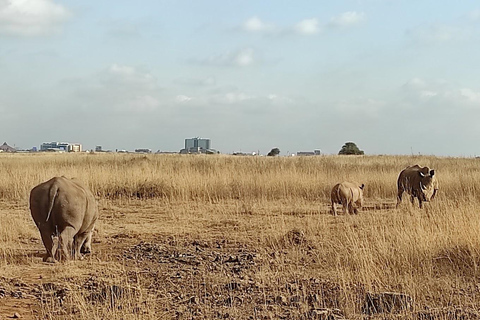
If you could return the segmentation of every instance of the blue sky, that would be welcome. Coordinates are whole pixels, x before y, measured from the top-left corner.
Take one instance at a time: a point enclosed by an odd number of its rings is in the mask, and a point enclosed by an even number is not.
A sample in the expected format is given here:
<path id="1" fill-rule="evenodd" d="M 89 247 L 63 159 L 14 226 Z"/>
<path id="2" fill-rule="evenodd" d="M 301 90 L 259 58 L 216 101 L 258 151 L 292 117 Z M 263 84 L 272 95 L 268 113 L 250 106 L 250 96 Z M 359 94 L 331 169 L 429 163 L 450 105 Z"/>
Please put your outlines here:
<path id="1" fill-rule="evenodd" d="M 48 141 L 80 142 L 89 150 L 100 144 L 106 149 L 150 148 L 154 150 L 177 151 L 182 148 L 184 139 L 197 136 L 211 138 L 213 147 L 224 153 L 258 151 L 264 154 L 274 147 L 279 147 L 283 154 L 319 149 L 326 153 L 337 153 L 345 142 L 352 141 L 368 154 L 432 154 L 444 156 L 471 156 L 479 154 L 480 80 L 477 67 L 480 53 L 480 5 L 473 1 L 340 0 L 336 1 L 114 1 L 0 0 L 0 139 L 21 148 L 30 148 Z"/>

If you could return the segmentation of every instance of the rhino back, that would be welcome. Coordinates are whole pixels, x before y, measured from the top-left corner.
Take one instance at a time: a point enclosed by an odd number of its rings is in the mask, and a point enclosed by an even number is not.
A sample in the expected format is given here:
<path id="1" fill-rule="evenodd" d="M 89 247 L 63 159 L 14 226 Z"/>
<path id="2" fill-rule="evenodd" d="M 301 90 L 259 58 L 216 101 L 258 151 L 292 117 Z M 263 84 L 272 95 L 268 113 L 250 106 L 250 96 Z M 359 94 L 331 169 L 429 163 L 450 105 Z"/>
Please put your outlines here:
<path id="1" fill-rule="evenodd" d="M 89 231 L 93 226 L 93 224 L 97 218 L 98 213 L 95 200 L 91 192 L 77 181 L 64 178 L 58 182 L 60 182 L 58 201 L 55 205 L 55 209 L 58 210 L 58 215 L 56 215 L 57 223 L 63 225 L 71 225 L 79 232 Z"/>
<path id="2" fill-rule="evenodd" d="M 414 187 L 419 186 L 420 182 L 420 177 L 419 173 L 421 168 L 417 165 L 409 167 L 408 167 L 401 171 L 399 175 L 397 183 L 398 187 L 402 187 L 410 189 Z"/>
<path id="3" fill-rule="evenodd" d="M 52 224 L 57 226 L 61 229 L 67 226 L 72 226 L 76 231 L 83 232 L 97 219 L 97 213 L 95 201 L 92 194 L 82 186 L 75 182 L 65 177 L 54 177 L 48 181 L 39 185 L 32 190 L 30 199 L 32 210 L 32 217 L 35 211 L 39 219 L 46 219 L 49 209 L 49 204 L 52 200 L 49 193 L 52 188 L 56 189 L 56 195 L 53 201 L 53 205 L 50 219 Z"/>
<path id="4" fill-rule="evenodd" d="M 339 187 L 339 194 L 341 198 L 346 200 L 355 202 L 359 199 L 361 195 L 361 191 L 358 183 L 348 182 L 342 182 Z"/>

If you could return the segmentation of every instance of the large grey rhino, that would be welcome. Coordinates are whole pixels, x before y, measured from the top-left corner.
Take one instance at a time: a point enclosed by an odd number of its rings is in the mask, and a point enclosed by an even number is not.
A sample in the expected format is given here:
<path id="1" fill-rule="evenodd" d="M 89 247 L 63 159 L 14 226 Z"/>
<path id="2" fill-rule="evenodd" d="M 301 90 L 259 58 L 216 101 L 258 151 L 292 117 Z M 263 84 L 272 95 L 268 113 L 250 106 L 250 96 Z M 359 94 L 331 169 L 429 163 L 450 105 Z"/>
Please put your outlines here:
<path id="1" fill-rule="evenodd" d="M 436 178 L 434 170 L 427 167 L 421 167 L 417 165 L 410 166 L 401 171 L 398 178 L 397 183 L 398 190 L 396 207 L 398 207 L 402 200 L 402 196 L 405 191 L 410 195 L 412 204 L 414 203 L 414 199 L 417 198 L 419 202 L 419 207 L 422 208 L 422 202 L 433 200 L 438 190 L 438 181 Z"/>
<path id="2" fill-rule="evenodd" d="M 348 182 L 347 181 L 340 183 L 336 184 L 332 189 L 331 194 L 331 199 L 332 213 L 335 217 L 337 214 L 335 204 L 343 204 L 343 212 L 345 215 L 348 207 L 349 214 L 357 214 L 358 210 L 357 208 L 361 208 L 363 205 L 363 194 L 364 184 L 360 184 L 355 182 Z M 356 204 L 357 209 L 352 205 Z"/>
<path id="3" fill-rule="evenodd" d="M 50 262 L 72 258 L 76 259 L 81 257 L 81 253 L 91 253 L 91 240 L 95 223 L 98 217 L 98 211 L 96 201 L 92 193 L 76 179 L 69 179 L 63 176 L 53 178 L 40 184 L 32 189 L 30 195 L 30 208 L 32 217 L 40 232 L 46 251 L 43 261 Z M 54 240 L 59 240 L 56 244 Z"/>

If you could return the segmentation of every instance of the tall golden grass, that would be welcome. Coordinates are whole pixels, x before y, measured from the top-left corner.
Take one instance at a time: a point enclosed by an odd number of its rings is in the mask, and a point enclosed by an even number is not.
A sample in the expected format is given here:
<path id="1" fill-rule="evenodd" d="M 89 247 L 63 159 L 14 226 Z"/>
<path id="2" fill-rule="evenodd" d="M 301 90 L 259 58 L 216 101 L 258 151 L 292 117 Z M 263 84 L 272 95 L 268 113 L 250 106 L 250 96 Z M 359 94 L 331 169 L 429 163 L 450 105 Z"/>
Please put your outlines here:
<path id="1" fill-rule="evenodd" d="M 119 228 L 142 237 L 157 232 L 173 236 L 209 240 L 220 237 L 253 246 L 261 255 L 270 257 L 253 277 L 268 288 L 270 295 L 282 295 L 285 284 L 311 278 L 324 279 L 334 282 L 342 288 L 343 302 L 338 306 L 349 316 L 361 314 L 361 305 L 358 301 L 358 286 L 370 291 L 391 291 L 404 292 L 414 297 L 416 308 L 457 306 L 480 308 L 480 290 L 476 284 L 480 275 L 480 163 L 478 159 L 415 156 L 367 156 L 269 157 L 103 154 L 47 154 L 25 155 L 0 155 L 0 199 L 14 208 L 17 214 L 0 211 L 2 222 L 7 221 L 9 227 L 0 227 L 0 255 L 3 267 L 9 264 L 32 264 L 32 260 L 15 258 L 22 249 L 22 239 L 36 237 L 33 223 L 22 229 L 28 219 L 28 196 L 32 187 L 55 176 L 62 175 L 79 178 L 96 194 L 105 212 L 117 204 L 161 217 L 158 223 L 125 218 L 134 224 L 121 226 L 113 219 L 100 217 L 99 228 L 106 239 Z M 407 197 L 399 209 L 390 208 L 396 197 L 396 179 L 403 168 L 414 163 L 436 169 L 440 190 L 437 198 L 422 210 L 409 204 Z M 328 214 L 329 196 L 332 185 L 345 180 L 364 182 L 367 210 L 360 211 L 359 215 L 333 217 Z M 81 318 L 123 317 L 119 310 L 93 308 L 81 298 Z M 304 234 L 304 244 L 287 243 L 284 236 L 294 229 Z M 43 304 L 42 314 L 48 316 L 50 305 Z M 377 209 L 381 203 L 389 203 L 389 209 Z M 155 309 L 155 300 L 148 300 L 148 306 Z M 137 293 L 130 302 L 134 305 L 139 298 Z M 121 261 L 117 261 L 119 271 L 123 269 Z M 139 284 L 142 293 L 148 291 Z"/>
<path id="2" fill-rule="evenodd" d="M 393 156 L 353 156 L 293 157 L 289 158 L 179 155 L 129 155 L 113 154 L 68 154 L 0 155 L 0 166 L 3 173 L 0 177 L 0 196 L 5 199 L 18 200 L 27 198 L 32 187 L 55 176 L 63 175 L 82 179 L 100 198 L 160 198 L 176 201 L 202 200 L 215 201 L 226 199 L 266 199 L 270 200 L 289 199 L 324 200 L 328 198 L 332 186 L 339 181 L 348 180 L 355 180 L 366 184 L 365 197 L 373 199 L 388 199 L 395 198 L 396 188 L 396 179 L 401 169 L 416 162 L 437 169 L 441 185 L 441 194 L 448 194 L 450 198 L 478 198 L 480 172 L 476 159 Z"/>

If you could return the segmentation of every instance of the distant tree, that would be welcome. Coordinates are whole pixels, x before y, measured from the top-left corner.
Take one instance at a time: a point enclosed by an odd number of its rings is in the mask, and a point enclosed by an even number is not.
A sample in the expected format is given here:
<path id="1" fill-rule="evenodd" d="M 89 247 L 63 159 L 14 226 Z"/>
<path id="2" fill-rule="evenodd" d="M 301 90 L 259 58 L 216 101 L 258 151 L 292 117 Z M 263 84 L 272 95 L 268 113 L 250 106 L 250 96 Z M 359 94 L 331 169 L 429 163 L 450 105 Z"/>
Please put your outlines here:
<path id="1" fill-rule="evenodd" d="M 280 154 L 280 152 L 279 148 L 274 148 L 266 155 L 269 156 L 276 156 Z"/>
<path id="2" fill-rule="evenodd" d="M 364 153 L 364 151 L 360 150 L 355 143 L 351 142 L 346 142 L 342 147 L 338 154 L 341 155 L 363 155 Z"/>

